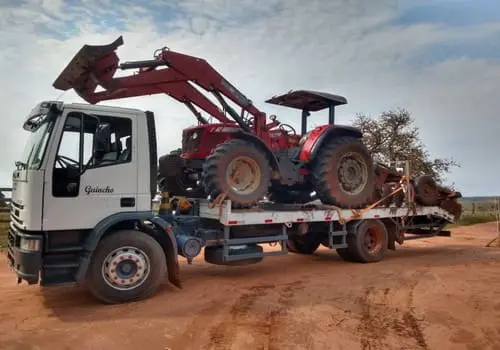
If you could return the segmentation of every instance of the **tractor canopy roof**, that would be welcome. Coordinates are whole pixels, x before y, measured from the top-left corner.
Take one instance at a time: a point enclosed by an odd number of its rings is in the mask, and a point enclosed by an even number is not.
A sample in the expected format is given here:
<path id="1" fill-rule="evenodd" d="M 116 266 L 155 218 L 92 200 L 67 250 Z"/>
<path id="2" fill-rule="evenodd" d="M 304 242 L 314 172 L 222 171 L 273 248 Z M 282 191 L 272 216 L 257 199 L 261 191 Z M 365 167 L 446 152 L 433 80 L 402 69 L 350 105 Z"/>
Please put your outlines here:
<path id="1" fill-rule="evenodd" d="M 278 96 L 274 96 L 270 99 L 266 101 L 267 103 L 279 105 L 287 107 L 310 111 L 311 112 L 319 111 L 332 106 L 347 104 L 347 99 L 344 97 L 327 93 L 307 90 L 298 90 L 294 91 L 292 90 L 285 94 Z"/>

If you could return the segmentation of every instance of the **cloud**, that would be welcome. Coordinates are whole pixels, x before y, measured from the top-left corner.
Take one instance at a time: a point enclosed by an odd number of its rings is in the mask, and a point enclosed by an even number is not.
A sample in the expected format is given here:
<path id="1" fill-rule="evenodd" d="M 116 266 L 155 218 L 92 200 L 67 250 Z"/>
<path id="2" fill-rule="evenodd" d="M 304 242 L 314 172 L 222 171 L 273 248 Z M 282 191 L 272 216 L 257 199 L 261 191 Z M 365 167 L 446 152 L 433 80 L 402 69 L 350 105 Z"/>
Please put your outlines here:
<path id="1" fill-rule="evenodd" d="M 313 0 L 306 2 L 295 0 L 247 0 L 123 1 L 87 0 L 83 2 L 45 0 L 4 3 L 0 6 L 0 42 L 2 49 L 0 68 L 5 88 L 0 91 L 0 99 L 3 103 L 3 127 L 1 132 L 0 183 L 9 183 L 14 160 L 20 155 L 26 135 L 20 126 L 24 117 L 38 101 L 60 97 L 61 93 L 51 87 L 51 83 L 83 44 L 107 44 L 122 34 L 126 44 L 117 51 L 122 60 L 151 59 L 154 50 L 163 46 L 206 59 L 261 109 L 298 128 L 299 112 L 265 104 L 264 100 L 273 95 L 300 88 L 322 90 L 347 96 L 349 104 L 339 108 L 337 122 L 348 124 L 356 113 L 378 114 L 387 109 L 406 107 L 414 114 L 424 141 L 434 156 L 455 158 L 463 165 L 449 176 L 465 194 L 483 195 L 500 193 L 500 186 L 495 184 L 495 173 L 500 171 L 500 165 L 484 163 L 486 158 L 493 159 L 500 142 L 495 136 L 499 130 L 495 120 L 500 104 L 496 91 L 500 65 L 495 51 L 500 38 L 500 21 L 491 14 L 485 22 L 451 22 L 443 15 L 428 15 L 438 5 L 449 6 L 448 1 L 427 2 L 382 0 L 378 2 L 329 0 Z M 164 153 L 179 146 L 181 130 L 196 121 L 186 108 L 163 95 L 105 102 L 106 104 L 152 110 L 156 113 L 159 150 Z M 63 100 L 82 102 L 73 92 L 61 95 Z M 465 18 L 467 6 L 456 5 L 454 11 Z M 321 113 L 312 123 L 326 122 L 326 113 Z M 481 171 L 483 182 L 473 178 Z"/>

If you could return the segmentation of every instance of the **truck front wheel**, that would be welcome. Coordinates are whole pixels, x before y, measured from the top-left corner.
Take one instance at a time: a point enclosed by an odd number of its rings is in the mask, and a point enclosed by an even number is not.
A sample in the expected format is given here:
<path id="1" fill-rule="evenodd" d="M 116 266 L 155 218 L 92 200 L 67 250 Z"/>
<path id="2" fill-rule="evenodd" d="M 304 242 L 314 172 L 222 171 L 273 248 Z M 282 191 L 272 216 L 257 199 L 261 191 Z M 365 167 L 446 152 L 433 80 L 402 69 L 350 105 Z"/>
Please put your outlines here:
<path id="1" fill-rule="evenodd" d="M 142 232 L 131 230 L 123 230 L 111 234 L 102 239 L 95 251 L 88 271 L 87 280 L 88 288 L 95 297 L 104 302 L 112 304 L 148 298 L 156 292 L 166 275 L 166 257 L 161 245 L 152 237 Z"/>

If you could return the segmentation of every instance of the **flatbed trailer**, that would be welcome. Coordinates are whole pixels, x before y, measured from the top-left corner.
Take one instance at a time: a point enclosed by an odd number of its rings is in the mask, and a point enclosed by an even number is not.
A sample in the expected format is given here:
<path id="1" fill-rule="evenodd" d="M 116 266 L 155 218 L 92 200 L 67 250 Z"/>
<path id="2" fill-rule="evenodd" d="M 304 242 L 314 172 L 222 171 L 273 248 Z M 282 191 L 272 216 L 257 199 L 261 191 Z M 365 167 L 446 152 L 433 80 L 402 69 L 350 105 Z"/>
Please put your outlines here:
<path id="1" fill-rule="evenodd" d="M 424 206 L 388 207 L 368 208 L 364 210 L 341 209 L 314 203 L 307 205 L 289 205 L 266 203 L 251 209 L 233 209 L 230 201 L 225 201 L 217 207 L 205 200 L 197 200 L 190 215 L 164 217 L 166 221 L 175 220 L 182 228 L 183 222 L 199 222 L 195 229 L 186 234 L 189 230 L 181 229 L 176 235 L 181 254 L 191 260 L 205 247 L 205 258 L 208 262 L 227 265 L 261 261 L 264 256 L 283 255 L 291 251 L 295 253 L 311 254 L 321 245 L 336 250 L 345 260 L 363 262 L 379 261 L 383 258 L 387 249 L 395 249 L 395 243 L 403 244 L 405 240 L 451 235 L 448 231 L 442 229 L 449 223 L 454 222 L 454 217 L 444 209 L 436 206 L 428 207 Z M 258 244 L 279 243 L 282 250 L 265 252 Z M 360 233 L 366 241 L 370 236 L 373 247 L 362 247 L 356 244 L 357 238 Z M 198 243 L 191 242 L 191 247 L 198 246 L 189 253 L 184 252 L 183 243 L 197 236 Z"/>

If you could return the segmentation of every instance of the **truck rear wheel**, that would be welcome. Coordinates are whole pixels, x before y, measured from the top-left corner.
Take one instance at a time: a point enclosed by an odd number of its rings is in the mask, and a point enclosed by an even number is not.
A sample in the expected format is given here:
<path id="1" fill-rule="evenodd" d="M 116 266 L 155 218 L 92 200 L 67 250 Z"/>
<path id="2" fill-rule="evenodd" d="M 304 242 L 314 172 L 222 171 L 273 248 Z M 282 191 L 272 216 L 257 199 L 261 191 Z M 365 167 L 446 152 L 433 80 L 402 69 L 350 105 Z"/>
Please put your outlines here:
<path id="1" fill-rule="evenodd" d="M 364 207 L 371 203 L 375 189 L 375 174 L 373 162 L 369 152 L 364 144 L 358 139 L 347 136 L 334 138 L 324 145 L 314 160 L 313 177 L 314 188 L 320 200 L 325 204 L 335 205 L 344 208 L 350 208 L 355 209 Z"/>
<path id="2" fill-rule="evenodd" d="M 301 254 L 310 255 L 314 253 L 317 250 L 321 243 L 321 239 L 315 234 L 310 232 L 304 235 L 294 236 L 287 240 L 287 247 L 290 252 Z"/>
<path id="3" fill-rule="evenodd" d="M 111 234 L 103 238 L 94 252 L 88 272 L 87 279 L 88 288 L 95 297 L 106 303 L 112 304 L 148 298 L 155 293 L 166 275 L 166 257 L 161 245 L 153 238 L 147 234 L 132 230 L 123 230 Z"/>
<path id="4" fill-rule="evenodd" d="M 348 252 L 342 254 L 353 261 L 364 263 L 375 262 L 382 260 L 388 248 L 388 233 L 384 224 L 380 220 L 372 219 L 362 221 L 351 226 L 347 236 Z"/>
<path id="5" fill-rule="evenodd" d="M 202 183 L 205 188 L 206 193 L 210 195 L 214 199 L 222 193 L 226 193 L 226 199 L 230 199 L 234 207 L 245 208 L 250 207 L 263 198 L 267 193 L 270 186 L 271 176 L 271 168 L 266 155 L 251 142 L 243 140 L 235 139 L 218 145 L 206 159 L 203 166 L 202 177 Z"/>

